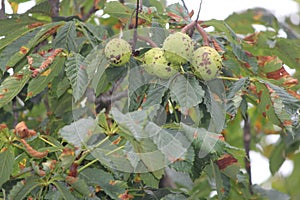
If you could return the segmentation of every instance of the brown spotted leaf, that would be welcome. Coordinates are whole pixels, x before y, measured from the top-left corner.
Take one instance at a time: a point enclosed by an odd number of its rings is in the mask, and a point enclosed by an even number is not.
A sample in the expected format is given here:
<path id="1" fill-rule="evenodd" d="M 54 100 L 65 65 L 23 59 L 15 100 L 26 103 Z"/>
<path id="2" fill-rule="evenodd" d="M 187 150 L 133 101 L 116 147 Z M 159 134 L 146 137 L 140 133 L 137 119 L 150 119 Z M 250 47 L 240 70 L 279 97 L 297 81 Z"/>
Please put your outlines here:
<path id="1" fill-rule="evenodd" d="M 190 22 L 191 20 L 189 14 L 183 6 L 178 3 L 176 3 L 171 5 L 166 8 L 167 12 L 167 14 L 171 19 L 180 24 L 185 23 L 185 24 Z"/>
<path id="2" fill-rule="evenodd" d="M 3 81 L 0 86 L 0 108 L 2 107 L 8 103 L 21 91 L 24 86 L 28 81 L 30 79 L 31 75 L 30 71 L 26 69 L 25 69 L 21 71 L 11 76 L 10 76 Z"/>

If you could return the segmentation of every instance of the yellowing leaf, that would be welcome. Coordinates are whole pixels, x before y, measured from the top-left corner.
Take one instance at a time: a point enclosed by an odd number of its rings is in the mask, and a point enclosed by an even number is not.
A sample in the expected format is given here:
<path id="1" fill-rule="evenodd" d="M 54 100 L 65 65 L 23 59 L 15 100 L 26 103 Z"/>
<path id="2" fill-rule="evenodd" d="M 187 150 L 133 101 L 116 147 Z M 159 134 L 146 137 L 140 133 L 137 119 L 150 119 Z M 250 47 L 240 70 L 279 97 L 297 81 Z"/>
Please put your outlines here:
<path id="1" fill-rule="evenodd" d="M 40 75 L 43 76 L 48 76 L 51 72 L 53 70 L 49 69 L 45 71 Z"/>
<path id="2" fill-rule="evenodd" d="M 18 10 L 18 6 L 19 4 L 15 2 L 10 2 L 10 4 L 14 14 L 16 14 Z"/>

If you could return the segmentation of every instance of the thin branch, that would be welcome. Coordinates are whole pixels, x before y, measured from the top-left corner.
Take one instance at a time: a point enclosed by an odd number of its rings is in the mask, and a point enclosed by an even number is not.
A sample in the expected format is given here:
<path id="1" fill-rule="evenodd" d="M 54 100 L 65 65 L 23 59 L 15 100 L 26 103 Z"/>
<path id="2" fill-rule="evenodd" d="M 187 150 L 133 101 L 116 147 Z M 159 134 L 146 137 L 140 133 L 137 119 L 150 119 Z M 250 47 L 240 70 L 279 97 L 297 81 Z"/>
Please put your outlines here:
<path id="1" fill-rule="evenodd" d="M 137 35 L 138 21 L 138 17 L 140 5 L 140 1 L 138 0 L 137 0 L 136 7 L 135 23 L 134 30 L 133 40 L 132 49 L 135 50 L 136 46 L 137 39 Z"/>
<path id="2" fill-rule="evenodd" d="M 183 6 L 187 12 L 188 14 L 189 12 L 189 11 L 186 5 L 184 0 L 181 0 L 181 1 L 183 5 Z"/>
<path id="3" fill-rule="evenodd" d="M 91 8 L 86 14 L 82 14 L 81 20 L 84 21 L 85 21 L 93 14 L 100 9 L 96 8 L 95 3 Z M 83 8 L 81 12 L 83 13 Z"/>
<path id="4" fill-rule="evenodd" d="M 13 124 L 15 127 L 17 125 L 19 116 L 19 113 L 17 109 L 17 99 L 16 98 L 18 97 L 15 97 L 12 101 L 12 110 L 14 119 Z"/>
<path id="5" fill-rule="evenodd" d="M 251 131 L 250 122 L 247 112 L 243 118 L 244 120 L 245 125 L 244 123 L 243 133 L 244 147 L 246 153 L 245 164 L 246 170 L 248 174 L 249 178 L 249 188 L 251 193 L 253 193 L 252 188 L 251 168 L 250 157 L 250 153 L 249 155 L 250 150 L 251 136 Z"/>
<path id="6" fill-rule="evenodd" d="M 199 9 L 197 15 L 197 17 L 195 21 L 197 22 L 199 18 L 200 13 L 202 5 L 202 0 L 200 2 Z"/>
<path id="7" fill-rule="evenodd" d="M 0 15 L 0 19 L 5 19 L 6 18 L 5 13 L 5 0 L 1 0 L 1 4 Z"/>
<path id="8" fill-rule="evenodd" d="M 182 33 L 187 33 L 187 31 L 191 29 L 191 28 L 195 26 L 196 22 L 195 21 L 191 22 L 191 23 L 187 25 L 183 28 L 181 30 Z"/>
<path id="9" fill-rule="evenodd" d="M 205 46 L 209 46 L 209 39 L 207 34 L 201 26 L 197 23 L 196 24 L 196 28 L 202 37 L 203 39 L 203 45 Z"/>
<path id="10" fill-rule="evenodd" d="M 157 47 L 157 44 L 149 38 L 147 37 L 142 36 L 138 35 L 137 36 L 138 39 L 146 42 L 150 44 L 151 47 Z"/>
<path id="11" fill-rule="evenodd" d="M 129 91 L 125 90 L 123 91 L 122 91 L 113 95 L 102 95 L 98 98 L 96 98 L 95 104 L 103 103 L 106 104 L 112 103 L 120 100 L 123 98 L 128 96 L 128 92 Z"/>
<path id="12" fill-rule="evenodd" d="M 49 3 L 51 7 L 51 15 L 52 19 L 59 16 L 59 2 L 60 4 L 59 0 L 48 0 Z"/>

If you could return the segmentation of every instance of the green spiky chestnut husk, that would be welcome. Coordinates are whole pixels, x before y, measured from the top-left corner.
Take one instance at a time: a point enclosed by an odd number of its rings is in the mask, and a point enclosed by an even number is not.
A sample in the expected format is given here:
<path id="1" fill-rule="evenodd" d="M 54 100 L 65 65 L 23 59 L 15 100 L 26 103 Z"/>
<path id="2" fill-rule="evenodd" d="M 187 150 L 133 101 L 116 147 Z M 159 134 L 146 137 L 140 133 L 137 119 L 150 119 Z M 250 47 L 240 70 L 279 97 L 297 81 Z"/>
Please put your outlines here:
<path id="1" fill-rule="evenodd" d="M 192 67 L 195 75 L 201 79 L 202 79 L 206 81 L 210 80 L 216 77 L 222 67 L 222 59 L 218 52 L 213 48 L 208 46 L 204 46 L 197 49 L 193 52 L 192 61 Z"/>
<path id="2" fill-rule="evenodd" d="M 118 38 L 115 38 L 111 40 L 106 44 L 104 51 L 106 57 L 112 66 L 122 66 L 127 63 L 129 62 L 131 54 L 131 48 L 130 44 L 126 41 L 122 39 Z"/>
<path id="3" fill-rule="evenodd" d="M 193 49 L 194 47 L 192 39 L 187 35 L 183 33 L 179 32 L 170 35 L 164 40 L 162 49 L 163 48 L 165 51 L 165 57 L 170 63 L 178 65 L 187 63 L 190 59 L 192 55 Z"/>
<path id="4" fill-rule="evenodd" d="M 173 76 L 177 73 L 177 67 L 176 67 L 169 62 L 168 62 L 164 56 L 164 50 L 163 50 L 160 48 L 152 48 L 144 54 L 144 61 L 143 59 L 144 64 L 143 66 L 146 71 L 150 74 L 157 76 L 160 78 L 165 79 L 167 79 Z"/>

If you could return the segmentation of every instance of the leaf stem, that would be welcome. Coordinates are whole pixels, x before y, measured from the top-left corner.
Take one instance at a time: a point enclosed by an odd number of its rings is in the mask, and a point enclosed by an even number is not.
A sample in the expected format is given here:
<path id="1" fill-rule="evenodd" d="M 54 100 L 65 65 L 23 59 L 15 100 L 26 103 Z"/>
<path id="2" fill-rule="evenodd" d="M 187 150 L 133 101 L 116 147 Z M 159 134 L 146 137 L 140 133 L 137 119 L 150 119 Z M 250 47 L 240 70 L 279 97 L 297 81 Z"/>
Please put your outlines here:
<path id="1" fill-rule="evenodd" d="M 88 163 L 79 169 L 78 168 L 78 173 L 79 173 L 91 165 L 97 162 L 98 160 L 99 159 L 94 159 L 94 160 Z"/>
<path id="2" fill-rule="evenodd" d="M 57 146 L 49 141 L 45 139 L 41 136 L 37 137 L 40 139 L 51 146 L 58 148 L 57 147 Z M 62 150 L 61 149 L 61 151 L 62 151 Z"/>
<path id="3" fill-rule="evenodd" d="M 137 35 L 137 37 L 138 39 L 146 42 L 150 44 L 151 47 L 157 47 L 157 44 L 149 38 L 143 36 Z"/>
<path id="4" fill-rule="evenodd" d="M 209 46 L 209 39 L 207 34 L 203 28 L 197 23 L 196 24 L 196 28 L 202 37 L 203 39 L 203 45 L 205 46 Z"/>
<path id="5" fill-rule="evenodd" d="M 83 155 L 75 162 L 79 165 L 89 154 L 89 153 L 101 145 L 110 138 L 109 137 L 108 135 L 106 138 L 105 138 L 97 144 L 83 153 Z"/>
<path id="6" fill-rule="evenodd" d="M 121 146 L 105 154 L 107 156 L 115 152 L 124 148 L 126 146 L 122 145 L 124 146 Z"/>

